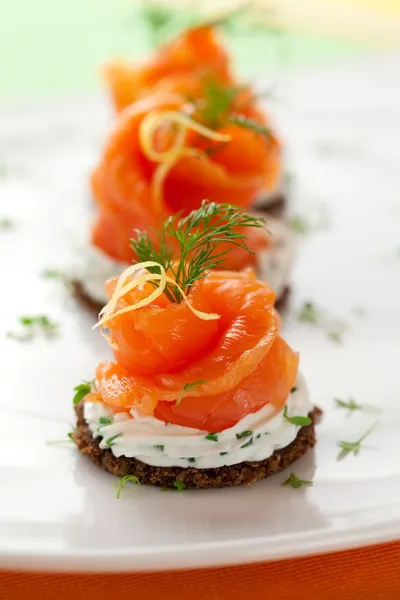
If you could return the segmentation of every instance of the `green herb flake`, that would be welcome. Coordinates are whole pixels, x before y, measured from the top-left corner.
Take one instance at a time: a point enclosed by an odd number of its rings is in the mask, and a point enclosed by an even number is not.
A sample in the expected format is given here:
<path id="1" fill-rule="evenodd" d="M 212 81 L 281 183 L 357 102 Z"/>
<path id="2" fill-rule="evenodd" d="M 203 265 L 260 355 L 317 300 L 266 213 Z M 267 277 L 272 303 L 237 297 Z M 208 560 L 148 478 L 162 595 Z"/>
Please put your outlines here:
<path id="1" fill-rule="evenodd" d="M 177 490 L 178 492 L 182 492 L 185 488 L 186 487 L 184 483 L 182 481 L 178 480 L 177 480 L 175 481 L 174 481 L 173 485 Z"/>
<path id="2" fill-rule="evenodd" d="M 53 322 L 45 315 L 38 316 L 27 316 L 19 317 L 18 322 L 22 326 L 23 330 L 19 332 L 15 332 L 11 331 L 7 333 L 8 337 L 17 340 L 24 341 L 33 338 L 36 334 L 41 333 L 48 337 L 54 336 L 58 331 L 58 324 Z"/>
<path id="3" fill-rule="evenodd" d="M 290 423 L 297 426 L 305 426 L 310 425 L 312 421 L 310 417 L 306 416 L 307 417 L 301 416 L 295 416 L 289 417 L 287 413 L 288 409 L 286 404 L 283 413 L 283 417 Z"/>
<path id="4" fill-rule="evenodd" d="M 283 482 L 282 484 L 283 486 L 290 485 L 295 489 L 299 489 L 300 488 L 304 485 L 308 486 L 312 486 L 313 482 L 309 480 L 303 480 L 295 475 L 295 473 L 291 473 L 288 479 Z"/>
<path id="5" fill-rule="evenodd" d="M 352 453 L 356 456 L 358 455 L 362 447 L 362 443 L 372 432 L 378 424 L 378 422 L 375 422 L 359 439 L 354 442 L 341 441 L 337 442 L 337 446 L 342 449 L 341 450 L 337 457 L 337 460 L 342 460 L 348 455 Z"/>
<path id="6" fill-rule="evenodd" d="M 98 422 L 100 426 L 104 426 L 109 425 L 113 423 L 113 417 L 111 416 L 101 416 L 98 421 Z"/>
<path id="7" fill-rule="evenodd" d="M 353 411 L 358 410 L 362 410 L 363 406 L 359 404 L 358 404 L 351 398 L 347 401 L 337 398 L 335 398 L 334 401 L 337 407 L 347 409 L 349 416 Z"/>
<path id="8" fill-rule="evenodd" d="M 256 437 L 256 439 L 259 439 L 261 437 L 261 433 L 259 433 Z"/>
<path id="9" fill-rule="evenodd" d="M 248 437 L 252 435 L 252 431 L 248 430 L 246 430 L 240 433 L 236 433 L 236 437 L 237 439 L 241 439 L 245 437 Z"/>
<path id="10" fill-rule="evenodd" d="M 304 303 L 302 308 L 298 314 L 298 319 L 302 322 L 317 323 L 319 319 L 320 315 L 319 311 L 316 308 L 312 302 L 308 301 Z"/>
<path id="11" fill-rule="evenodd" d="M 90 381 L 83 381 L 72 390 L 76 393 L 73 398 L 73 404 L 75 405 L 80 403 L 86 395 L 95 390 L 95 380 Z M 112 417 L 100 417 L 99 421 L 100 423 L 100 419 L 107 419 Z"/>
<path id="12" fill-rule="evenodd" d="M 210 441 L 218 442 L 219 438 L 218 437 L 218 433 L 209 433 L 203 438 Z"/>
<path id="13" fill-rule="evenodd" d="M 187 461 L 191 463 L 192 463 L 196 462 L 196 458 L 192 457 L 188 458 L 187 457 Z"/>
<path id="14" fill-rule="evenodd" d="M 176 400 L 176 405 L 180 404 L 186 392 L 192 389 L 194 389 L 200 385 L 207 383 L 207 380 L 200 380 L 193 382 L 184 384 L 183 389 L 177 401 Z"/>
<path id="15" fill-rule="evenodd" d="M 310 228 L 310 226 L 304 218 L 300 216 L 295 216 L 291 219 L 290 223 L 291 229 L 295 232 L 300 234 L 304 234 L 308 232 Z"/>
<path id="16" fill-rule="evenodd" d="M 220 456 L 223 456 L 228 454 L 228 452 L 220 452 Z"/>
<path id="17" fill-rule="evenodd" d="M 295 393 L 297 391 L 297 387 L 295 386 L 291 388 L 290 393 Z"/>
<path id="18" fill-rule="evenodd" d="M 154 445 L 154 448 L 161 451 L 162 453 L 164 450 L 164 445 Z"/>
<path id="19" fill-rule="evenodd" d="M 127 482 L 131 482 L 140 485 L 140 482 L 137 476 L 128 474 L 122 477 L 119 482 L 119 487 L 116 494 L 116 498 L 119 499 L 122 491 L 124 487 Z"/>
<path id="20" fill-rule="evenodd" d="M 114 445 L 114 441 L 122 435 L 123 434 L 119 433 L 112 436 L 105 441 L 106 445 L 110 447 Z"/>
<path id="21" fill-rule="evenodd" d="M 246 448 L 252 445 L 253 443 L 253 437 L 251 437 L 247 442 L 240 447 L 242 449 Z"/>
<path id="22" fill-rule="evenodd" d="M 8 217 L 0 217 L 0 231 L 7 231 L 13 229 L 15 225 L 13 221 Z"/>

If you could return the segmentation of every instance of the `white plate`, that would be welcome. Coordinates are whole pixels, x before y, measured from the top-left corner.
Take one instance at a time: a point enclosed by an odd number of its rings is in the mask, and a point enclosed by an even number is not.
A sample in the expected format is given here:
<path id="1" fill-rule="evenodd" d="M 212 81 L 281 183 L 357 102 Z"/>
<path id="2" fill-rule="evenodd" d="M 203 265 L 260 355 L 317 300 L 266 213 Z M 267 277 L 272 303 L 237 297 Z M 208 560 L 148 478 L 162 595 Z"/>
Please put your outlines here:
<path id="1" fill-rule="evenodd" d="M 106 109 L 98 99 L 71 101 L 56 105 L 3 110 L 1 120 L 0 164 L 9 166 L 8 175 L 0 180 L 0 214 L 15 218 L 16 230 L 0 233 L 1 278 L 0 351 L 1 360 L 0 477 L 0 567 L 70 570 L 136 570 L 176 568 L 235 563 L 301 555 L 393 539 L 400 536 L 400 343 L 400 159 L 398 155 L 400 88 L 392 74 L 399 71 L 400 60 L 394 56 L 282 77 L 280 96 L 287 100 L 272 107 L 281 130 L 287 139 L 289 168 L 295 175 L 296 212 L 314 217 L 322 206 L 330 221 L 301 239 L 298 262 L 294 274 L 293 313 L 285 320 L 285 336 L 301 353 L 302 370 L 307 377 L 313 401 L 324 409 L 324 420 L 318 427 L 318 447 L 292 468 L 300 476 L 314 479 L 314 487 L 298 490 L 280 486 L 287 472 L 248 488 L 166 494 L 148 487 L 127 486 L 118 502 L 115 497 L 115 479 L 78 455 L 72 447 L 47 445 L 46 441 L 64 438 L 72 420 L 72 388 L 83 379 L 91 379 L 98 361 L 109 354 L 98 333 L 91 331 L 91 316 L 79 308 L 58 283 L 40 279 L 42 268 L 66 266 L 84 228 L 90 203 L 87 182 L 88 169 L 95 159 L 106 124 Z M 60 337 L 53 341 L 39 339 L 28 344 L 5 338 L 5 332 L 14 328 L 17 315 L 47 314 L 61 323 Z M 333 344 L 321 327 L 298 324 L 294 312 L 308 298 L 348 323 L 342 345 Z M 377 419 L 379 424 L 358 456 L 337 462 L 337 440 L 355 440 Z M 351 397 L 364 404 L 378 405 L 380 415 L 360 411 L 351 415 L 334 407 L 333 399 Z M 364 307 L 366 316 L 354 314 L 353 307 Z"/>

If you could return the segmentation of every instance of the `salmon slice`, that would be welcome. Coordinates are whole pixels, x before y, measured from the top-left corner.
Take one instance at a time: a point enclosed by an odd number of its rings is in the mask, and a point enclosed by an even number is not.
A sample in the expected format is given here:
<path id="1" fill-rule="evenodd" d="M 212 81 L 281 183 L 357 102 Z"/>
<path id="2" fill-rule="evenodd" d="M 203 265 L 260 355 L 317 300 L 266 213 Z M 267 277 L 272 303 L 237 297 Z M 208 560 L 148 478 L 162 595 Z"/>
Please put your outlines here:
<path id="1" fill-rule="evenodd" d="M 115 407 L 133 408 L 143 414 L 155 414 L 158 418 L 175 423 L 219 431 L 231 426 L 246 415 L 270 402 L 279 411 L 285 402 L 296 377 L 298 357 L 278 336 L 281 321 L 273 306 L 276 294 L 265 284 L 256 280 L 253 272 L 249 270 L 241 273 L 213 272 L 193 286 L 188 298 L 197 309 L 219 313 L 219 321 L 204 321 L 193 315 L 186 304 L 172 303 L 162 295 L 155 304 L 140 310 L 118 315 L 108 323 L 112 341 L 119 345 L 114 355 L 118 363 L 104 362 L 97 369 L 98 389 L 103 401 Z M 120 300 L 117 309 L 136 302 L 154 289 L 148 283 L 141 289 L 136 289 Z M 187 390 L 187 384 L 201 382 Z"/>
<path id="2" fill-rule="evenodd" d="M 217 42 L 212 26 L 205 25 L 189 29 L 168 44 L 163 46 L 148 62 L 138 67 L 132 66 L 123 61 L 114 61 L 107 65 L 104 70 L 105 79 L 110 88 L 115 108 L 120 111 L 154 88 L 166 90 L 175 89 L 193 93 L 198 89 L 196 83 L 200 77 L 208 76 L 219 82 L 228 84 L 232 81 L 227 53 Z"/>
<path id="3" fill-rule="evenodd" d="M 112 258 L 129 263 L 134 257 L 128 243 L 136 228 L 155 233 L 167 216 L 181 211 L 184 215 L 200 207 L 203 198 L 220 203 L 224 202 L 247 207 L 266 186 L 267 179 L 270 185 L 277 178 L 280 164 L 278 143 L 272 135 L 266 140 L 264 135 L 235 125 L 230 125 L 219 130 L 232 136 L 231 141 L 217 151 L 205 153 L 205 140 L 198 135 L 188 135 L 185 146 L 204 151 L 201 157 L 186 156 L 178 159 L 165 178 L 161 205 L 153 198 L 152 181 L 157 165 L 144 155 L 139 140 L 139 128 L 144 117 L 156 110 L 181 110 L 183 106 L 182 100 L 174 99 L 165 100 L 165 95 L 154 93 L 133 104 L 122 112 L 109 139 L 100 162 L 92 174 L 92 190 L 98 206 L 98 213 L 92 228 L 92 242 Z M 235 249 L 225 266 L 237 269 L 255 262 L 244 250 Z M 250 248 L 257 252 L 269 245 L 268 233 L 250 231 Z M 170 137 L 164 133 L 155 140 L 164 147 L 171 143 Z M 254 108 L 249 107 L 248 114 L 254 113 L 261 125 L 261 118 Z"/>

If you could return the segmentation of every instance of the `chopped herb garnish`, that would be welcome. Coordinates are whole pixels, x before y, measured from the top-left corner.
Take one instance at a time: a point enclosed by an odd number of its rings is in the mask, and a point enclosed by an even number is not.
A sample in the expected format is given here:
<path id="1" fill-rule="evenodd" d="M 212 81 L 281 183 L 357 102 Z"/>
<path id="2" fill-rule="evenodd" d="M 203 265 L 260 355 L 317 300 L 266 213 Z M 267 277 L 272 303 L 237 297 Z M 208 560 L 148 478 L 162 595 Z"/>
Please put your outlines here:
<path id="1" fill-rule="evenodd" d="M 228 454 L 228 452 L 220 452 L 220 456 L 223 456 Z"/>
<path id="2" fill-rule="evenodd" d="M 69 290 L 71 287 L 71 281 L 70 279 L 64 271 L 57 269 L 51 268 L 47 268 L 49 269 L 44 269 L 41 273 L 41 277 L 45 279 L 52 280 L 56 280 L 61 281 Z"/>
<path id="3" fill-rule="evenodd" d="M 298 321 L 305 322 L 320 326 L 324 329 L 326 334 L 330 340 L 336 343 L 342 343 L 342 336 L 348 327 L 346 323 L 337 319 L 331 317 L 327 312 L 317 308 L 311 301 L 306 301 L 298 314 Z"/>
<path id="4" fill-rule="evenodd" d="M 186 486 L 185 485 L 182 481 L 178 480 L 176 480 L 173 484 L 174 487 L 180 492 L 184 490 Z"/>
<path id="5" fill-rule="evenodd" d="M 305 426 L 311 424 L 312 421 L 310 417 L 306 416 L 307 417 L 301 416 L 295 416 L 289 417 L 287 413 L 288 409 L 286 404 L 283 413 L 283 417 L 290 423 L 297 426 Z"/>
<path id="6" fill-rule="evenodd" d="M 114 434 L 116 435 L 112 436 L 105 441 L 106 445 L 110 447 L 113 445 L 115 440 L 123 434 L 120 433 L 118 434 Z"/>
<path id="7" fill-rule="evenodd" d="M 362 410 L 363 406 L 359 404 L 358 404 L 351 398 L 347 401 L 342 400 L 335 397 L 334 401 L 337 407 L 340 408 L 344 408 L 348 410 L 348 414 L 350 415 L 353 411 L 358 410 Z"/>
<path id="8" fill-rule="evenodd" d="M 211 203 L 203 201 L 202 206 L 183 219 L 176 215 L 170 217 L 165 221 L 161 232 L 156 243 L 151 240 L 147 232 L 136 231 L 136 238 L 131 240 L 131 245 L 137 256 L 139 262 L 152 260 L 162 265 L 167 272 L 169 271 L 174 279 L 185 292 L 198 280 L 204 278 L 210 270 L 220 267 L 224 262 L 230 248 L 219 251 L 218 246 L 222 243 L 237 246 L 249 252 L 254 253 L 247 247 L 246 235 L 239 230 L 247 227 L 262 228 L 266 225 L 265 219 L 246 214 L 232 205 Z M 181 303 L 182 296 L 178 288 L 168 282 L 164 292 L 172 302 Z M 149 267 L 149 271 L 154 273 L 159 271 L 159 267 Z M 177 241 L 180 249 L 175 253 L 174 248 Z"/>
<path id="9" fill-rule="evenodd" d="M 300 216 L 295 216 L 291 219 L 290 223 L 292 230 L 296 232 L 296 233 L 303 234 L 307 233 L 307 231 L 309 231 L 310 226 L 304 218 Z"/>
<path id="10" fill-rule="evenodd" d="M 154 448 L 160 450 L 162 453 L 164 450 L 164 445 L 154 445 Z"/>
<path id="11" fill-rule="evenodd" d="M 253 120 L 246 117 L 242 115 L 238 115 L 236 116 L 229 116 L 228 121 L 233 124 L 249 129 L 268 138 L 273 135 L 269 128 L 262 125 Z"/>
<path id="12" fill-rule="evenodd" d="M 200 385 L 207 382 L 207 380 L 200 380 L 193 382 L 184 384 L 183 389 L 177 401 L 176 400 L 176 405 L 180 404 L 186 392 L 192 389 L 194 389 Z"/>
<path id="13" fill-rule="evenodd" d="M 119 487 L 116 494 L 116 498 L 119 499 L 122 491 L 124 487 L 127 482 L 132 482 L 136 484 L 140 485 L 140 482 L 137 476 L 128 474 L 122 477 L 119 482 Z"/>
<path id="14" fill-rule="evenodd" d="M 95 380 L 90 381 L 82 381 L 82 383 L 72 389 L 75 393 L 73 399 L 73 403 L 74 405 L 78 404 L 82 401 L 85 396 L 95 389 Z M 100 417 L 99 421 L 106 418 L 112 418 L 110 417 Z"/>
<path id="15" fill-rule="evenodd" d="M 298 319 L 303 322 L 317 323 L 320 315 L 318 311 L 312 302 L 308 301 L 309 302 L 305 302 L 301 310 L 298 315 Z"/>
<path id="16" fill-rule="evenodd" d="M 14 228 L 14 223 L 10 218 L 6 217 L 1 217 L 0 220 L 0 231 L 5 231 Z"/>
<path id="17" fill-rule="evenodd" d="M 261 433 L 259 433 L 256 437 L 256 439 L 259 439 L 261 437 Z"/>
<path id="18" fill-rule="evenodd" d="M 103 416 L 99 418 L 98 423 L 99 421 L 100 426 L 104 426 L 109 425 L 113 423 L 113 417 L 111 416 Z"/>
<path id="19" fill-rule="evenodd" d="M 247 442 L 240 447 L 241 449 L 246 448 L 252 445 L 253 443 L 253 437 L 251 437 Z"/>
<path id="20" fill-rule="evenodd" d="M 348 454 L 352 453 L 356 456 L 358 455 L 362 446 L 362 443 L 371 433 L 375 428 L 379 422 L 375 422 L 359 439 L 354 442 L 341 441 L 337 442 L 337 446 L 342 449 L 337 458 L 337 460 L 341 460 L 345 458 Z"/>
<path id="21" fill-rule="evenodd" d="M 295 393 L 297 391 L 297 387 L 295 386 L 291 388 L 290 393 Z"/>
<path id="22" fill-rule="evenodd" d="M 216 433 L 208 433 L 205 437 L 204 439 L 216 442 L 218 442 L 218 434 Z"/>
<path id="23" fill-rule="evenodd" d="M 191 458 L 187 458 L 187 461 L 191 463 L 193 463 L 197 460 L 193 457 L 189 457 Z"/>
<path id="24" fill-rule="evenodd" d="M 23 332 L 13 332 L 11 331 L 7 334 L 10 338 L 23 341 L 34 338 L 35 334 L 42 333 L 47 337 L 50 337 L 56 334 L 59 326 L 44 315 L 40 316 L 28 316 L 20 317 L 18 320 L 20 324 L 23 328 Z"/>
<path id="25" fill-rule="evenodd" d="M 41 276 L 46 279 L 62 279 L 65 277 L 65 273 L 63 271 L 55 269 L 49 268 L 45 269 L 41 272 Z"/>
<path id="26" fill-rule="evenodd" d="M 245 437 L 248 437 L 252 435 L 252 431 L 248 430 L 244 431 L 240 433 L 237 433 L 236 436 L 237 439 L 241 439 Z"/>
<path id="27" fill-rule="evenodd" d="M 291 473 L 288 479 L 282 483 L 283 486 L 290 485 L 295 489 L 300 489 L 303 485 L 312 486 L 313 482 L 309 480 L 303 480 L 295 475 L 295 473 Z"/>

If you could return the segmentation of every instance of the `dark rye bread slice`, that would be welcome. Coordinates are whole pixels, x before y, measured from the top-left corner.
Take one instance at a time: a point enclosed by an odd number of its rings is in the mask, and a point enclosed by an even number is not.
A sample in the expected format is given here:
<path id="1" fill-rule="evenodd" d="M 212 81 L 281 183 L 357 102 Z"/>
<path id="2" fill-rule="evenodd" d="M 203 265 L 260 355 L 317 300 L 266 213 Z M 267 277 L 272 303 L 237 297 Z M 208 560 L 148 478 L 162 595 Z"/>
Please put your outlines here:
<path id="1" fill-rule="evenodd" d="M 80 303 L 88 309 L 92 311 L 97 314 L 100 312 L 104 305 L 95 300 L 88 295 L 84 287 L 81 282 L 74 280 L 76 281 L 71 281 L 72 291 L 74 295 Z M 289 295 L 290 295 L 290 287 L 286 285 L 277 301 L 276 299 L 275 305 L 278 310 L 283 311 L 286 307 Z"/>
<path id="2" fill-rule="evenodd" d="M 182 481 L 186 488 L 218 488 L 243 484 L 249 485 L 283 470 L 306 453 L 308 448 L 313 448 L 316 442 L 314 425 L 320 413 L 319 409 L 314 409 L 309 415 L 312 420 L 311 424 L 300 429 L 296 438 L 289 446 L 275 451 L 271 457 L 259 462 L 244 462 L 233 465 L 207 469 L 172 467 L 160 467 L 148 465 L 134 458 L 115 457 L 110 449 L 102 450 L 99 446 L 101 438 L 94 439 L 83 417 L 83 404 L 82 402 L 74 408 L 77 415 L 77 429 L 74 436 L 79 451 L 89 457 L 95 464 L 117 476 L 122 477 L 129 474 L 137 476 L 139 483 L 171 488 L 176 480 Z"/>

